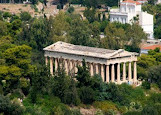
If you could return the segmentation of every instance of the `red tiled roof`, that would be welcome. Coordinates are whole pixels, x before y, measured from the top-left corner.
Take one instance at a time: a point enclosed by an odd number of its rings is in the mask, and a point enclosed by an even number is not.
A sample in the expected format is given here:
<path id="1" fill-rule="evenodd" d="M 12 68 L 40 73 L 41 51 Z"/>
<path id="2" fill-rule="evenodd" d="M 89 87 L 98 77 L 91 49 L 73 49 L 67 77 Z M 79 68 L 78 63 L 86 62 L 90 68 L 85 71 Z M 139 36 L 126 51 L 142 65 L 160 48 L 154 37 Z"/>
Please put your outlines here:
<path id="1" fill-rule="evenodd" d="M 143 49 L 148 50 L 154 50 L 156 48 L 160 48 L 161 51 L 161 45 L 157 44 L 158 45 L 153 45 L 145 47 L 141 48 Z"/>
<path id="2" fill-rule="evenodd" d="M 140 5 L 142 4 L 136 1 L 130 0 L 126 0 L 122 2 L 127 3 L 135 3 L 136 5 Z"/>
<path id="3" fill-rule="evenodd" d="M 135 0 L 138 1 L 148 1 L 146 0 Z"/>

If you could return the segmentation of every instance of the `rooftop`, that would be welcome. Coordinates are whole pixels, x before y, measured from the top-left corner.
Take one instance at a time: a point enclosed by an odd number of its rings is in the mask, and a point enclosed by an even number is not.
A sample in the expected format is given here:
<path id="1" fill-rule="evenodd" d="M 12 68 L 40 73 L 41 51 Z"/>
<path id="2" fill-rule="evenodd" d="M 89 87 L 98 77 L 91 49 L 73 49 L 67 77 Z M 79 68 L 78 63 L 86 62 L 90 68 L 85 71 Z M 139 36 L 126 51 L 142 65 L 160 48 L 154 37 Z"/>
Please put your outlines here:
<path id="1" fill-rule="evenodd" d="M 141 5 L 142 4 L 137 1 L 131 0 L 124 0 L 123 3 L 133 3 L 137 5 Z"/>
<path id="2" fill-rule="evenodd" d="M 160 48 L 161 51 L 161 45 L 159 44 L 155 44 L 157 45 L 152 45 L 145 47 L 144 47 L 141 49 L 148 50 L 154 50 L 156 48 Z"/>
<path id="3" fill-rule="evenodd" d="M 65 53 L 78 55 L 89 56 L 94 57 L 105 58 L 109 58 L 116 57 L 116 55 L 119 54 L 119 56 L 117 56 L 117 57 L 124 56 L 138 55 L 135 53 L 128 52 L 122 49 L 117 50 L 113 50 L 100 48 L 89 47 L 85 46 L 75 45 L 72 44 L 59 41 L 43 49 L 46 51 L 50 51 Z M 125 53 L 122 53 L 123 52 Z"/>

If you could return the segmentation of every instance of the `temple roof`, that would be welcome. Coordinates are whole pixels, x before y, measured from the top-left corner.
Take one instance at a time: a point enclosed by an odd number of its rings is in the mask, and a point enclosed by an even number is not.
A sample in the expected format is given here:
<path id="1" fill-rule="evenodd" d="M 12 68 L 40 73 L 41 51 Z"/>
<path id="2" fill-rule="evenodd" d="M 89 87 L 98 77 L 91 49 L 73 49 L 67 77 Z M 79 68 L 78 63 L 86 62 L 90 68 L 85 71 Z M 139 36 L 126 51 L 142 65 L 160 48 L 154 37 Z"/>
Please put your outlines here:
<path id="1" fill-rule="evenodd" d="M 122 49 L 117 50 L 113 50 L 100 48 L 90 47 L 86 46 L 74 45 L 69 43 L 61 42 L 63 41 L 59 41 L 43 49 L 44 51 L 48 51 L 53 52 L 51 51 L 58 52 L 72 54 L 78 55 L 89 56 L 93 57 L 106 58 L 118 57 L 122 56 L 126 56 L 137 55 L 137 53 L 128 52 Z"/>

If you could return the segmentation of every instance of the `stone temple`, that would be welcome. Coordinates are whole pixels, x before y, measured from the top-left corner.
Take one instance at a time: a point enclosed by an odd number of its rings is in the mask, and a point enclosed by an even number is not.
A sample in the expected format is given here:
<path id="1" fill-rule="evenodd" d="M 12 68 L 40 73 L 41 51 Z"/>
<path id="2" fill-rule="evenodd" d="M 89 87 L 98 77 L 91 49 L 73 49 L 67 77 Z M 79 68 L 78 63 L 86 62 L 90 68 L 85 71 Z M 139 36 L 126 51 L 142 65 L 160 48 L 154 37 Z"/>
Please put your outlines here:
<path id="1" fill-rule="evenodd" d="M 99 48 L 89 47 L 85 46 L 75 45 L 59 41 L 43 49 L 45 52 L 45 59 L 46 65 L 50 63 L 50 71 L 52 75 L 58 69 L 58 65 L 61 64 L 60 67 L 62 67 L 62 64 L 65 70 L 68 75 L 76 75 L 78 70 L 77 71 L 77 66 L 82 66 L 82 61 L 84 58 L 89 68 L 89 71 L 92 77 L 95 74 L 99 74 L 102 78 L 103 81 L 108 83 L 111 82 L 118 84 L 124 83 L 124 82 L 132 84 L 136 84 L 138 83 L 137 78 L 137 63 L 136 65 L 138 53 L 137 55 L 137 53 L 125 51 L 124 49 L 114 50 Z"/>

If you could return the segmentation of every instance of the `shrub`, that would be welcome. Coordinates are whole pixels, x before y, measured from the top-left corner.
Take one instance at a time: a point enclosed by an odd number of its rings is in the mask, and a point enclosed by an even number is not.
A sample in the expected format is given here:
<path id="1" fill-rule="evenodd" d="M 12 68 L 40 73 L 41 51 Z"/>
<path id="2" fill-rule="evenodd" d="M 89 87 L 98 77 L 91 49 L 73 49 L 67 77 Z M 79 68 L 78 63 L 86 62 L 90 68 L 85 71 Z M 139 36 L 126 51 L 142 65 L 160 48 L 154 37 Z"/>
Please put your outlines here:
<path id="1" fill-rule="evenodd" d="M 79 109 L 71 109 L 71 115 L 83 115 L 81 114 Z"/>
<path id="2" fill-rule="evenodd" d="M 100 102 L 97 101 L 93 103 L 93 106 L 97 108 L 102 110 L 105 114 L 110 114 L 114 112 L 114 113 L 118 112 L 118 110 L 116 106 L 117 105 L 112 102 L 108 101 L 104 101 Z"/>
<path id="3" fill-rule="evenodd" d="M 82 87 L 79 89 L 79 94 L 81 101 L 85 104 L 90 104 L 94 101 L 95 95 L 95 93 L 93 89 L 89 87 L 84 87 L 86 86 Z"/>
<path id="4" fill-rule="evenodd" d="M 74 7 L 72 6 L 70 7 L 69 7 L 68 11 L 69 13 L 73 13 L 74 11 Z"/>
<path id="5" fill-rule="evenodd" d="M 20 107 L 20 105 L 15 99 L 12 103 L 9 99 L 9 98 L 2 95 L 0 95 L 0 114 L 3 113 L 5 115 L 11 115 L 9 114 L 15 115 L 19 115 L 23 114 L 23 110 L 24 111 L 22 107 Z"/>
<path id="6" fill-rule="evenodd" d="M 156 108 L 152 106 L 148 106 L 144 107 L 144 108 L 141 113 L 143 115 L 159 115 L 159 114 Z"/>
<path id="7" fill-rule="evenodd" d="M 27 12 L 21 12 L 20 16 L 21 18 L 21 20 L 25 21 L 29 21 L 31 19 L 31 15 Z"/>
<path id="8" fill-rule="evenodd" d="M 9 16 L 9 18 L 13 15 L 11 13 L 7 12 L 6 11 L 3 15 L 3 16 L 6 20 Z"/>
<path id="9" fill-rule="evenodd" d="M 159 103 L 160 102 L 161 104 L 161 94 L 157 93 L 152 93 L 148 100 L 148 101 L 150 104 Z"/>
<path id="10" fill-rule="evenodd" d="M 124 114 L 122 115 L 142 115 L 140 112 L 136 111 L 130 111 Z"/>
<path id="11" fill-rule="evenodd" d="M 142 87 L 145 89 L 150 89 L 151 87 L 150 83 L 148 81 L 144 81 L 143 83 L 142 81 Z"/>

